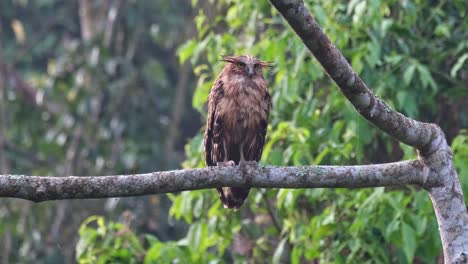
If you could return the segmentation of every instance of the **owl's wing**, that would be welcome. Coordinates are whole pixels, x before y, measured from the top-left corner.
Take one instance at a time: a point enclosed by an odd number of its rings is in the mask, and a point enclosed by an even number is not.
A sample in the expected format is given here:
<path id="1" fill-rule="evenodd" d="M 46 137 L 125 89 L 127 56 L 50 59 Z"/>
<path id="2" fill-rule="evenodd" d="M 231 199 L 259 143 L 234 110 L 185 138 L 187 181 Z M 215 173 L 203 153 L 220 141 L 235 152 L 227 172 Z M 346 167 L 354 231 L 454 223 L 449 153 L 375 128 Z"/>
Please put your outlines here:
<path id="1" fill-rule="evenodd" d="M 266 93 L 263 102 L 261 103 L 262 111 L 267 114 L 263 116 L 261 120 L 260 127 L 253 145 L 251 147 L 250 152 L 251 150 L 253 155 L 252 155 L 254 160 L 258 162 L 261 158 L 265 141 L 265 137 L 267 132 L 268 124 L 268 118 L 272 103 L 271 101 L 271 97 L 267 91 Z"/>
<path id="2" fill-rule="evenodd" d="M 217 165 L 217 162 L 224 160 L 224 153 L 222 136 L 223 136 L 222 126 L 223 120 L 219 113 L 219 104 L 221 99 L 224 95 L 223 84 L 219 77 L 215 82 L 212 88 L 209 96 L 208 105 L 208 114 L 204 140 L 205 142 L 205 162 L 207 166 L 213 166 Z"/>

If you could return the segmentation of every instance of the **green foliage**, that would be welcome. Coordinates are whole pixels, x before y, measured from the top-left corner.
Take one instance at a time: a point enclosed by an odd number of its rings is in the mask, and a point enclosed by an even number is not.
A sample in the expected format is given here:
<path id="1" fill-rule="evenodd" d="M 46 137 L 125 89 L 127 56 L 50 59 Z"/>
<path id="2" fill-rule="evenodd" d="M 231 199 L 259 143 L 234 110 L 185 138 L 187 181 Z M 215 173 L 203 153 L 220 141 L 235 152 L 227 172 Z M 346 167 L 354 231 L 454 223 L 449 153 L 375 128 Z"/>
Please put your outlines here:
<path id="1" fill-rule="evenodd" d="M 100 216 L 91 216 L 83 222 L 79 230 L 80 238 L 76 246 L 76 258 L 79 263 L 138 263 L 138 261 L 144 253 L 142 245 L 133 232 L 129 230 L 128 226 L 110 221 L 106 223 L 104 217 Z M 89 226 L 95 223 L 95 227 Z"/>
<path id="2" fill-rule="evenodd" d="M 143 263 L 147 264 L 154 263 L 209 263 L 207 262 L 216 263 L 220 261 L 219 256 L 223 253 L 206 251 L 211 247 L 215 245 L 219 241 L 219 237 L 211 235 L 216 233 L 212 230 L 208 230 L 208 225 L 203 223 L 197 223 L 190 226 L 187 237 L 176 242 L 163 242 L 153 235 L 146 235 L 145 239 L 138 239 L 136 235 L 131 231 L 128 225 L 111 221 L 105 221 L 104 217 L 100 216 L 91 216 L 83 222 L 79 230 L 80 238 L 76 246 L 76 259 L 78 263 Z M 144 240 L 145 243 L 140 242 Z"/>
<path id="3" fill-rule="evenodd" d="M 462 130 L 460 134 L 453 140 L 451 147 L 454 154 L 454 164 L 457 170 L 458 174 L 464 193 L 466 194 L 468 191 L 468 130 Z M 465 194 L 465 200 L 468 204 L 467 196 Z"/>
<path id="4" fill-rule="evenodd" d="M 204 240 L 214 236 L 224 236 L 223 246 L 210 244 L 211 250 L 219 250 L 230 243 L 229 258 L 244 260 L 301 263 L 308 259 L 324 263 L 412 263 L 416 261 L 433 264 L 441 253 L 436 220 L 427 194 L 413 189 L 395 190 L 376 188 L 371 190 L 252 190 L 247 204 L 237 212 L 222 210 L 213 191 L 190 192 L 169 196 L 173 202 L 170 214 L 177 219 L 183 219 L 192 225 L 208 225 L 209 232 L 196 243 L 210 245 Z M 265 74 L 269 81 L 273 105 L 262 163 L 274 165 L 332 164 L 339 165 L 378 162 L 415 158 L 415 151 L 396 143 L 361 119 L 275 10 L 265 2 L 228 0 L 218 2 L 218 15 L 210 20 L 201 9 L 195 22 L 200 35 L 179 48 L 180 61 L 191 60 L 199 80 L 193 98 L 193 106 L 205 115 L 204 107 L 211 85 L 221 68 L 220 54 L 250 54 L 275 63 L 275 67 Z M 459 73 L 466 60 L 467 38 L 466 6 L 460 1 L 435 3 L 419 1 L 327 1 L 311 0 L 305 2 L 319 23 L 365 81 L 376 93 L 396 109 L 413 118 L 431 120 L 446 111 L 438 102 L 439 98 L 447 98 L 457 103 L 457 96 L 466 88 Z M 187 160 L 184 167 L 203 167 L 202 140 L 199 134 L 186 146 Z M 467 136 L 460 135 L 453 140 L 456 166 L 462 179 L 466 171 Z M 252 243 L 245 252 L 235 241 L 245 236 Z M 216 227 L 230 221 L 233 227 L 220 230 Z M 274 217 L 278 218 L 279 228 L 272 222 Z M 442 127 L 450 129 L 448 123 L 442 123 Z M 464 191 L 468 192 L 468 185 L 464 183 Z M 270 205 L 264 199 L 273 201 Z"/>
<path id="5" fill-rule="evenodd" d="M 0 3 L 0 172 L 33 175 L 103 175 L 153 171 L 174 168 L 183 160 L 183 138 L 193 135 L 200 125 L 187 99 L 179 107 L 186 106 L 177 128 L 178 135 L 168 135 L 174 110 L 172 103 L 175 97 L 177 83 L 181 78 L 180 69 L 175 50 L 187 37 L 177 32 L 184 32 L 192 9 L 185 0 L 167 1 L 69 1 L 47 0 L 42 1 L 6 0 Z M 167 228 L 168 199 L 158 197 L 160 203 L 152 210 L 145 210 L 150 204 L 147 198 L 130 198 L 117 200 L 110 208 L 106 199 L 85 203 L 73 201 L 35 205 L 15 200 L 2 199 L 0 203 L 0 263 L 72 263 L 78 227 L 87 216 L 106 211 L 108 217 L 112 217 L 129 207 L 139 220 L 138 227 L 145 226 L 151 221 L 158 221 L 158 235 L 177 237 L 180 231 Z M 174 138 L 173 155 L 167 155 L 172 150 L 164 146 L 170 137 Z M 92 11 L 87 19 L 82 5 L 88 3 Z M 85 38 L 86 21 L 95 33 Z M 183 88 L 188 90 L 192 83 L 189 77 Z M 96 247 L 104 248 L 110 244 L 97 243 Z M 110 36 L 109 42 L 105 41 L 105 35 Z M 115 20 L 109 19 L 116 14 Z M 130 205 L 137 202 L 138 206 Z"/>

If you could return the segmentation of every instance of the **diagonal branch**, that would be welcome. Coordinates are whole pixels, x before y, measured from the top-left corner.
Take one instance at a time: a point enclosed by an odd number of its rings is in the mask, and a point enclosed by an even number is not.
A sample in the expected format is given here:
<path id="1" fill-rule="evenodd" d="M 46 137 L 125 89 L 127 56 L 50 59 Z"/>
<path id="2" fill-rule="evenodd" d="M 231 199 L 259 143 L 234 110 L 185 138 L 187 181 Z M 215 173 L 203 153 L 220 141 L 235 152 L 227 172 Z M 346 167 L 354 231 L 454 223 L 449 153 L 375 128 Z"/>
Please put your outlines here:
<path id="1" fill-rule="evenodd" d="M 321 64 L 329 76 L 338 86 L 343 93 L 363 117 L 382 130 L 402 142 L 418 149 L 420 162 L 426 165 L 431 172 L 427 181 L 433 182 L 423 186 L 429 193 L 437 219 L 444 252 L 445 263 L 468 263 L 468 215 L 460 183 L 453 164 L 453 159 L 451 150 L 442 131 L 437 125 L 415 121 L 390 108 L 384 101 L 377 98 L 353 70 L 342 54 L 331 42 L 311 15 L 305 6 L 302 0 L 269 0 L 284 17 L 309 49 Z"/>
<path id="2" fill-rule="evenodd" d="M 399 186 L 411 184 L 424 185 L 427 178 L 429 171 L 420 161 L 404 161 L 404 162 L 359 166 L 314 166 L 292 167 L 264 167 L 251 165 L 227 167 L 213 167 L 198 169 L 179 170 L 130 175 L 78 177 L 74 176 L 64 177 L 50 177 L 15 175 L 0 175 L 0 197 L 21 198 L 37 202 L 49 200 L 118 197 L 134 196 L 216 188 L 216 187 L 229 186 L 234 187 L 238 186 L 262 188 L 355 188 L 385 186 Z"/>
<path id="3" fill-rule="evenodd" d="M 318 24 L 313 18 L 301 0 L 269 0 L 288 22 L 307 47 L 321 64 L 332 80 L 336 83 L 343 93 L 363 117 L 382 130 L 402 142 L 416 148 L 425 153 L 431 153 L 435 151 L 444 137 L 437 125 L 427 123 L 419 122 L 406 117 L 389 107 L 384 101 L 379 99 L 370 91 L 366 85 L 353 70 L 342 54 L 324 33 Z"/>

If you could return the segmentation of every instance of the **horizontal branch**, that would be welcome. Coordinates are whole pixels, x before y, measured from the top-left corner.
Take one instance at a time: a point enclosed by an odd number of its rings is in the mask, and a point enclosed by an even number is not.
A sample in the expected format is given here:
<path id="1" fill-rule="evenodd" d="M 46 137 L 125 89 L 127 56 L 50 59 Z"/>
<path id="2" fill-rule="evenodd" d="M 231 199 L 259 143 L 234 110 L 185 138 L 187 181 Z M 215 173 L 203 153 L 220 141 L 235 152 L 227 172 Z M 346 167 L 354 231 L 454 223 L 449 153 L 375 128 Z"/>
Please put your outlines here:
<path id="1" fill-rule="evenodd" d="M 214 188 L 225 186 L 234 187 L 239 186 L 265 188 L 352 188 L 387 186 L 402 186 L 410 184 L 423 185 L 428 177 L 429 170 L 418 160 L 393 163 L 358 166 L 320 166 L 280 167 L 247 165 L 227 167 L 213 167 L 198 169 L 179 170 L 130 175 L 104 176 L 86 176 L 50 177 L 15 175 L 0 175 L 0 197 L 20 198 L 37 202 L 49 200 L 119 197 L 135 196 Z"/>

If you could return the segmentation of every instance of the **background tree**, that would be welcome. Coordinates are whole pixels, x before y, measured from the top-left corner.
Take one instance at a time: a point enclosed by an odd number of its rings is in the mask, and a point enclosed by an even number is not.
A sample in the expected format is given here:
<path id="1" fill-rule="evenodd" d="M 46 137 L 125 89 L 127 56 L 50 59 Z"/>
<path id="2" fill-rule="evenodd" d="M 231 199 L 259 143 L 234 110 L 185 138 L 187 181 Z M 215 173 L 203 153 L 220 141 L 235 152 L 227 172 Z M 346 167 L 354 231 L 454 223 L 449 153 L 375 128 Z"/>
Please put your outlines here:
<path id="1" fill-rule="evenodd" d="M 172 1 L 164 4 L 151 1 L 31 1 L 11 1 L 0 2 L 0 128 L 0 169 L 2 173 L 15 172 L 29 174 L 75 175 L 121 173 L 176 168 L 183 159 L 184 139 L 194 134 L 200 125 L 196 113 L 191 110 L 189 96 L 194 85 L 190 67 L 180 65 L 176 55 L 176 48 L 194 33 L 194 28 L 184 26 L 191 23 L 193 10 L 186 1 Z M 3 199 L 0 203 L 0 263 L 34 262 L 38 261 L 62 263 L 74 261 L 79 226 L 89 215 L 104 214 L 117 219 L 122 212 L 131 208 L 131 218 L 146 219 L 132 224 L 143 232 L 152 232 L 162 239 L 178 234 L 179 230 L 174 228 L 174 223 L 169 224 L 167 215 L 168 199 L 162 196 L 147 198 L 111 199 L 84 203 L 80 201 L 61 201 L 36 206 L 23 201 Z"/>
<path id="2" fill-rule="evenodd" d="M 161 134 L 154 133 L 149 122 L 169 111 L 169 88 L 176 78 L 158 86 L 158 97 L 145 87 L 165 78 L 158 78 L 158 66 L 148 66 L 150 49 L 134 48 L 134 54 L 140 54 L 140 60 L 132 60 L 128 69 L 121 65 L 122 50 L 131 50 L 128 38 L 141 27 L 143 37 L 159 28 L 168 32 L 160 41 L 164 42 L 175 29 L 164 23 L 168 16 L 160 16 L 161 20 L 154 23 L 130 24 L 146 17 L 151 20 L 162 5 L 147 2 L 127 3 L 112 30 L 124 32 L 119 43 L 119 33 L 113 33 L 111 42 L 96 26 L 96 36 L 84 37 L 86 1 L 80 1 L 78 6 L 51 1 L 41 4 L 15 1 L 2 4 L 7 15 L 2 17 L 2 46 L 10 45 L 10 58 L 2 53 L 2 62 L 8 62 L 2 73 L 6 95 L 2 97 L 2 122 L 3 168 L 41 174 L 102 174 L 156 169 L 152 163 L 163 158 Z M 212 190 L 169 195 L 172 202 L 171 216 L 189 223 L 187 237 L 180 239 L 180 233 L 170 237 L 178 241 L 160 242 L 169 238 L 170 227 L 162 226 L 151 229 L 151 221 L 146 224 L 131 220 L 136 214 L 139 220 L 147 207 L 166 218 L 156 205 L 163 202 L 157 197 L 145 208 L 141 200 L 130 199 L 119 203 L 119 208 L 133 208 L 121 216 L 120 225 L 94 216 L 82 225 L 76 254 L 81 261 L 108 260 L 152 260 L 163 257 L 188 262 L 227 261 L 246 258 L 259 262 L 272 257 L 274 262 L 314 260 L 324 262 L 434 262 L 440 253 L 436 224 L 427 194 L 410 189 L 397 191 L 378 188 L 366 190 L 256 190 L 250 197 L 250 204 L 237 213 L 223 211 Z M 215 6 L 202 2 L 195 5 L 197 35 L 178 50 L 182 62 L 191 59 L 198 82 L 193 98 L 193 106 L 204 114 L 203 106 L 215 75 L 220 69 L 219 54 L 251 53 L 265 60 L 274 60 L 278 66 L 269 74 L 274 106 L 263 162 L 274 165 L 328 164 L 352 164 L 390 161 L 415 157 L 413 151 L 371 127 L 354 112 L 302 45 L 268 2 L 218 1 Z M 377 88 L 376 93 L 400 111 L 416 119 L 439 123 L 444 129 L 455 153 L 455 162 L 466 194 L 466 183 L 463 176 L 467 170 L 466 112 L 461 106 L 465 99 L 467 36 L 466 8 L 461 0 L 449 3 L 378 1 L 308 1 L 307 5 L 321 25 L 369 86 Z M 39 258 L 70 256 L 71 246 L 53 240 L 47 250 L 39 243 L 48 229 L 59 230 L 54 233 L 65 238 L 61 222 L 70 230 L 69 239 L 76 229 L 66 211 L 74 203 L 58 203 L 54 212 L 46 204 L 38 206 L 12 204 L 16 200 L 4 206 L 10 223 L 0 225 L 4 238 L 4 256 L 22 260 L 33 255 L 11 254 L 11 244 L 15 243 L 38 254 Z M 58 47 L 75 47 L 75 56 L 64 52 L 64 64 L 58 64 L 47 55 L 40 54 L 38 62 L 28 61 L 21 63 L 17 56 L 23 42 L 29 39 L 28 28 L 23 20 L 34 16 L 18 16 L 19 10 L 37 10 L 40 6 L 56 14 L 58 5 L 69 11 L 63 18 L 79 20 L 82 28 L 67 31 L 41 52 L 59 52 Z M 201 133 L 187 144 L 185 167 L 203 167 Z M 103 3 L 96 6 L 90 19 L 106 20 L 117 6 Z M 97 201 L 92 211 L 88 205 L 74 221 L 81 222 L 84 216 L 94 212 L 103 212 Z M 142 244 L 128 227 L 141 232 L 154 232 Z M 179 10 L 180 5 L 167 4 L 166 12 Z M 30 157 L 34 158 L 26 164 L 18 164 L 23 156 Z M 63 218 L 49 226 L 54 213 Z M 17 208 L 31 208 L 38 215 L 33 217 L 28 209 L 15 212 Z M 133 16 L 127 14 L 131 6 L 140 12 Z M 22 75 L 26 76 L 29 83 L 14 81 Z M 63 168 L 54 168 L 52 164 L 68 164 Z M 56 158 L 41 167 L 40 161 Z M 125 75 L 129 82 L 116 82 Z M 30 27 L 44 24 L 32 21 Z M 108 217 L 116 219 L 117 210 Z M 21 68 L 21 75 L 11 69 Z M 182 131 L 189 131 L 185 121 Z M 155 143 L 150 151 L 148 142 Z"/>

